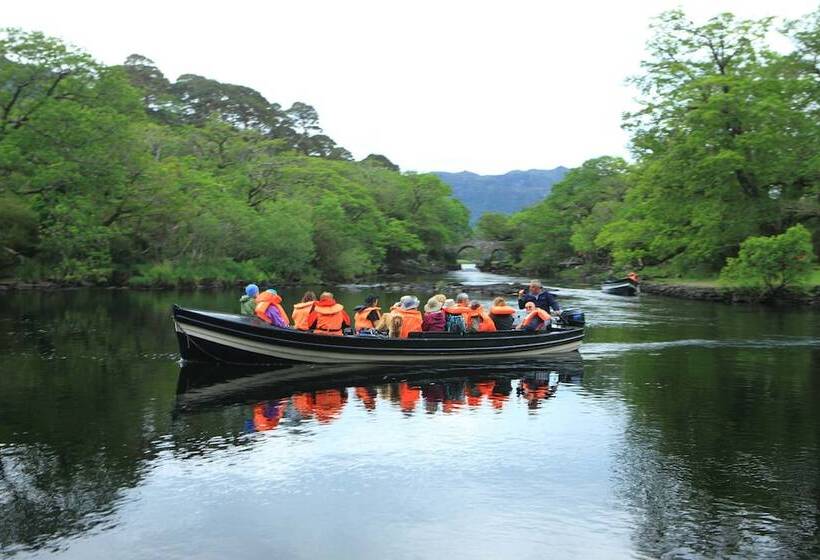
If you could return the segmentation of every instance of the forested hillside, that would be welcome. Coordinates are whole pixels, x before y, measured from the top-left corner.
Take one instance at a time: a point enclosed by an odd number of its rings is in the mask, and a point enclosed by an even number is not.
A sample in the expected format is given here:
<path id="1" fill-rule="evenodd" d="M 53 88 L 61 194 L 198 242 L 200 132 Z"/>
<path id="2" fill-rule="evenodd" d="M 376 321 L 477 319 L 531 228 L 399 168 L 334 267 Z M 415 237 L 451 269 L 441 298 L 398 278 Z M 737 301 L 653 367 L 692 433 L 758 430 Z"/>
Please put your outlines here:
<path id="1" fill-rule="evenodd" d="M 191 74 L 170 82 L 151 60 L 135 54 L 117 68 L 102 65 L 86 53 L 39 33 L 7 29 L 0 37 L 0 237 L 0 278 L 102 283 L 173 284 L 217 280 L 353 279 L 380 271 L 415 269 L 443 256 L 443 248 L 467 233 L 467 210 L 451 196 L 451 189 L 433 175 L 401 175 L 384 156 L 372 155 L 358 163 L 320 129 L 317 111 L 303 102 L 284 109 L 252 89 Z"/>
<path id="2" fill-rule="evenodd" d="M 484 212 L 497 212 L 507 214 L 518 211 L 543 199 L 548 195 L 553 184 L 563 178 L 567 171 L 563 166 L 548 170 L 511 171 L 502 175 L 481 175 L 466 171 L 458 173 L 436 172 L 437 176 L 452 187 L 454 196 L 462 202 L 470 211 L 471 222 L 475 223 Z"/>
<path id="3" fill-rule="evenodd" d="M 742 270 L 783 270 L 796 266 L 804 273 L 810 269 L 820 236 L 820 10 L 778 30 L 792 42 L 791 52 L 775 52 L 766 41 L 774 30 L 772 20 L 742 21 L 724 13 L 699 26 L 689 21 L 681 11 L 671 11 L 658 18 L 641 75 L 632 79 L 641 92 L 640 109 L 624 117 L 624 127 L 632 134 L 633 165 L 614 157 L 598 157 L 569 172 L 547 199 L 512 216 L 485 215 L 478 227 L 484 237 L 507 240 L 515 265 L 524 270 L 554 273 L 570 263 L 581 263 L 618 272 L 631 268 L 684 276 L 710 275 L 722 270 L 738 254 L 757 263 Z"/>

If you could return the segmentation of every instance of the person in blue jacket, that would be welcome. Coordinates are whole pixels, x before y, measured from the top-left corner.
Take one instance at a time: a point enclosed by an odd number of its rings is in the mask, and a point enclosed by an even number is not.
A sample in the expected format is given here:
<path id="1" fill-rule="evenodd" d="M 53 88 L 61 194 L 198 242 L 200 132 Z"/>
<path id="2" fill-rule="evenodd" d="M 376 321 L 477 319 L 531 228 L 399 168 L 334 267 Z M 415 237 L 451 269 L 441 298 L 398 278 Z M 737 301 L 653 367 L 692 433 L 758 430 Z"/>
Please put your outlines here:
<path id="1" fill-rule="evenodd" d="M 524 309 L 527 302 L 533 302 L 539 308 L 549 313 L 553 311 L 560 311 L 560 305 L 554 296 L 550 293 L 542 288 L 540 280 L 534 279 L 530 281 L 528 290 L 520 290 L 518 296 L 518 305 L 519 309 Z"/>

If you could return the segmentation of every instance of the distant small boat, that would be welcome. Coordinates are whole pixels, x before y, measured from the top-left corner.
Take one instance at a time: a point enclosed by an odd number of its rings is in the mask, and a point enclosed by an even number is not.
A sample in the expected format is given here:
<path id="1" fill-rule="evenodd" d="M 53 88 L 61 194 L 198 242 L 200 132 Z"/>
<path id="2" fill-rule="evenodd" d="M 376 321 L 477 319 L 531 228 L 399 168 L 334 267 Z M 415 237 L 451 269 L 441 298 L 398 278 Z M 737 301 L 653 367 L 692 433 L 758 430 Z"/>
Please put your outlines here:
<path id="1" fill-rule="evenodd" d="M 640 281 L 634 278 L 627 277 L 621 279 L 602 282 L 602 291 L 607 294 L 623 296 L 635 296 L 640 294 Z"/>
<path id="2" fill-rule="evenodd" d="M 174 305 L 173 317 L 181 355 L 185 361 L 216 362 L 240 365 L 269 364 L 284 361 L 333 364 L 443 362 L 522 358 L 534 358 L 577 350 L 584 336 L 584 326 L 569 326 L 577 321 L 568 318 L 566 326 L 538 332 L 506 331 L 460 335 L 453 333 L 414 333 L 408 339 L 382 338 L 367 336 L 330 336 L 268 326 L 255 318 L 222 313 L 184 309 Z M 579 321 L 583 321 L 583 315 L 578 312 Z"/>

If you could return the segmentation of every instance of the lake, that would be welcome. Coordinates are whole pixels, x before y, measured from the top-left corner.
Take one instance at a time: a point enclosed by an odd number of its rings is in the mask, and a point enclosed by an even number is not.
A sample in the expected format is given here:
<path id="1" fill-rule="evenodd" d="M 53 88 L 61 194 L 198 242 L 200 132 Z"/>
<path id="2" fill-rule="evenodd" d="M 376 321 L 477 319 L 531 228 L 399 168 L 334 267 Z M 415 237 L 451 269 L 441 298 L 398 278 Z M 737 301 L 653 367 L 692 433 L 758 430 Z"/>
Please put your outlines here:
<path id="1" fill-rule="evenodd" d="M 809 558 L 820 556 L 820 314 L 813 310 L 735 306 L 651 297 L 621 298 L 590 289 L 558 289 L 560 303 L 585 310 L 589 333 L 580 353 L 525 363 L 371 368 L 296 365 L 249 375 L 225 368 L 179 367 L 170 304 L 226 311 L 237 310 L 239 293 L 225 291 L 163 292 L 92 290 L 5 293 L 0 304 L 0 555 L 18 558 L 445 558 L 671 558 L 754 557 Z M 349 285 L 334 292 L 349 311 L 370 292 Z M 467 270 L 452 278 L 479 283 L 507 279 Z M 302 291 L 282 290 L 288 311 Z M 378 292 L 385 307 L 403 294 Z"/>

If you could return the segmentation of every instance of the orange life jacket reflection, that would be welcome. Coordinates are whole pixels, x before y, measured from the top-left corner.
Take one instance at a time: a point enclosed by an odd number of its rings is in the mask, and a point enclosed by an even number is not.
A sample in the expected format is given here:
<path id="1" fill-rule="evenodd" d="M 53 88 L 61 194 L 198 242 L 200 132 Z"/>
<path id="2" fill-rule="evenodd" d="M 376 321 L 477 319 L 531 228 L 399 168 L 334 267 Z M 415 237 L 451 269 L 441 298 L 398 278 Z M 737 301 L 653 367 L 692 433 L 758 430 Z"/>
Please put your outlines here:
<path id="1" fill-rule="evenodd" d="M 376 326 L 375 322 L 367 318 L 371 312 L 376 311 L 380 317 L 381 315 L 381 309 L 378 307 L 366 307 L 355 313 L 354 317 L 355 323 L 355 330 L 358 331 L 364 329 L 372 329 Z"/>
<path id="2" fill-rule="evenodd" d="M 334 299 L 320 299 L 315 305 L 308 319 L 308 324 L 316 333 L 337 336 L 341 336 L 343 327 L 350 325 L 350 320 L 342 305 L 337 303 Z"/>
<path id="3" fill-rule="evenodd" d="M 547 312 L 540 308 L 535 308 L 535 310 L 528 314 L 521 323 L 522 327 L 525 327 L 536 321 L 536 318 L 541 320 L 541 323 L 538 327 L 538 329 L 546 329 L 550 323 L 551 317 Z"/>
<path id="4" fill-rule="evenodd" d="M 423 317 L 419 311 L 415 309 L 411 309 L 395 308 L 392 312 L 402 317 L 402 326 L 400 334 L 400 338 L 408 338 L 409 334 L 413 332 L 422 332 Z"/>
<path id="5" fill-rule="evenodd" d="M 310 301 L 308 302 L 303 302 L 295 304 L 294 303 L 292 315 L 295 329 L 304 331 L 309 330 L 308 318 L 316 301 Z"/>
<path id="6" fill-rule="evenodd" d="M 277 427 L 285 411 L 285 407 L 282 402 L 276 401 L 274 402 L 262 403 L 254 405 L 253 410 L 253 423 L 255 431 L 264 431 L 273 429 Z"/>
<path id="7" fill-rule="evenodd" d="M 421 389 L 417 387 L 411 387 L 405 382 L 399 384 L 399 393 L 400 407 L 403 412 L 413 412 L 420 397 L 421 393 Z"/>

